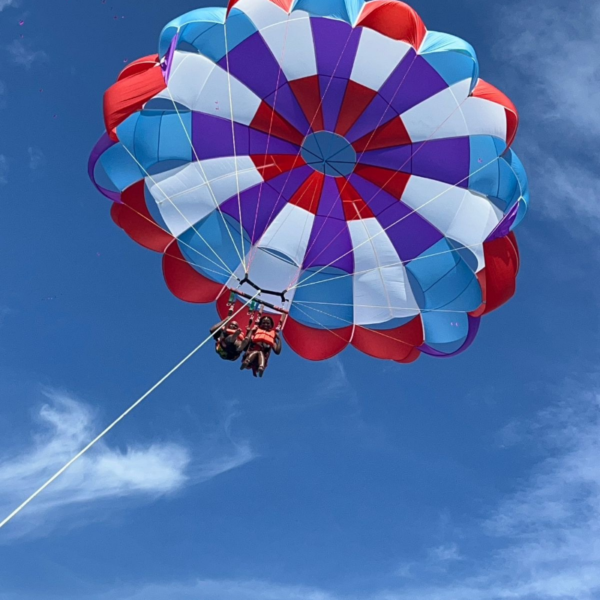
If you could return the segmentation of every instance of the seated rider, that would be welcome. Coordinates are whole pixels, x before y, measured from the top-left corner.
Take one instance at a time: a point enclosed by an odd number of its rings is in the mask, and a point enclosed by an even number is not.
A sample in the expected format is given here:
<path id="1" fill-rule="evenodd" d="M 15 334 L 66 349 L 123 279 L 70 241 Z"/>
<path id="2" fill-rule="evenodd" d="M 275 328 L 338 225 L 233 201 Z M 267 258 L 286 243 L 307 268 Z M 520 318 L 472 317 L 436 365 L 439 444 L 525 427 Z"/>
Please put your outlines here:
<path id="1" fill-rule="evenodd" d="M 254 328 L 246 341 L 250 343 L 242 364 L 241 369 L 252 369 L 255 377 L 258 376 L 262 377 L 267 366 L 269 357 L 273 350 L 277 356 L 282 352 L 282 345 L 279 333 L 274 327 L 274 321 L 270 316 L 265 316 L 260 319 L 258 326 Z"/>
<path id="2" fill-rule="evenodd" d="M 250 340 L 242 331 L 237 321 L 233 320 L 226 324 L 227 320 L 230 319 L 234 309 L 230 308 L 228 317 L 211 328 L 210 332 L 213 336 L 216 342 L 216 351 L 223 360 L 233 361 L 237 361 L 241 355 L 248 347 Z"/>

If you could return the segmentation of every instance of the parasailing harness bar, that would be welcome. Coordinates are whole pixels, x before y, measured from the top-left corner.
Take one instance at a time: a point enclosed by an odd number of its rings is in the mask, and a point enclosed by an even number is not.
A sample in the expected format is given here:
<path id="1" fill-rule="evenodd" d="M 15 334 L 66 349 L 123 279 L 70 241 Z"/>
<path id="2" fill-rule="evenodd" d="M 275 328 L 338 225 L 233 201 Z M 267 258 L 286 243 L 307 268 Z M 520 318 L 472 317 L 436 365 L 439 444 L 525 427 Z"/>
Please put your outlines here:
<path id="1" fill-rule="evenodd" d="M 231 292 L 232 296 L 235 295 L 239 296 L 248 300 L 253 300 L 253 302 L 257 304 L 262 306 L 267 307 L 280 313 L 284 315 L 289 315 L 289 310 L 275 305 L 269 302 L 263 300 L 257 297 L 257 295 L 253 296 L 242 291 L 236 289 L 232 289 Z M 282 296 L 282 294 L 273 293 L 273 295 L 278 295 Z M 267 293 L 271 294 L 271 292 L 263 291 L 263 293 Z M 284 302 L 288 302 L 287 301 L 284 297 Z"/>

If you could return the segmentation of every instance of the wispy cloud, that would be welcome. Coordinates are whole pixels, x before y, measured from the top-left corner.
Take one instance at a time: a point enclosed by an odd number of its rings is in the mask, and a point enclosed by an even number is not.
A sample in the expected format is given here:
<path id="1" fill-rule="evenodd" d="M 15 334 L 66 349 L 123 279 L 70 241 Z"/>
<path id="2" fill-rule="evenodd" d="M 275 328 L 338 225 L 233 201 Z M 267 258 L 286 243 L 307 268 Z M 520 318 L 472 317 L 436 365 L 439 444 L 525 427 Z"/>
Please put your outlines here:
<path id="1" fill-rule="evenodd" d="M 581 231 L 582 226 L 596 232 L 600 229 L 600 186 L 597 174 L 600 165 L 596 150 L 596 139 L 600 131 L 600 80 L 596 49 L 600 46 L 600 5 L 582 0 L 572 0 L 568 3 L 539 1 L 503 4 L 499 8 L 500 22 L 497 29 L 506 33 L 497 46 L 498 57 L 510 68 L 510 80 L 515 82 L 512 95 L 521 109 L 523 120 L 518 146 L 531 173 L 536 206 L 541 207 L 547 217 L 561 220 L 567 226 Z"/>
<path id="2" fill-rule="evenodd" d="M 6 318 L 12 312 L 10 308 L 6 306 L 2 305 L 0 305 L 0 327 L 3 325 Z"/>
<path id="3" fill-rule="evenodd" d="M 340 357 L 336 357 L 328 362 L 329 372 L 325 384 L 319 387 L 319 395 L 322 400 L 336 399 L 343 398 L 352 402 L 356 402 L 357 396 L 354 388 L 350 381 L 343 362 Z"/>
<path id="4" fill-rule="evenodd" d="M 7 104 L 7 87 L 5 83 L 1 79 L 0 81 L 0 109 L 2 109 L 6 108 Z"/>
<path id="5" fill-rule="evenodd" d="M 36 171 L 41 169 L 45 166 L 46 158 L 43 152 L 40 148 L 34 147 L 28 147 L 29 162 L 29 166 L 30 170 Z"/>
<path id="6" fill-rule="evenodd" d="M 320 590 L 301 586 L 284 586 L 258 581 L 222 581 L 200 580 L 186 584 L 152 585 L 127 591 L 123 590 L 98 597 L 98 600 L 163 600 L 167 598 L 171 600 L 340 600 L 339 597 Z"/>
<path id="7" fill-rule="evenodd" d="M 48 58 L 47 54 L 41 50 L 35 50 L 32 48 L 30 43 L 22 40 L 15 40 L 7 46 L 7 50 L 12 62 L 19 66 L 29 69 L 35 62 L 42 61 L 46 61 Z"/>
<path id="8" fill-rule="evenodd" d="M 449 600 L 459 598 L 463 600 L 547 600 L 555 598 L 565 600 L 596 600 L 600 593 L 600 487 L 600 393 L 595 389 L 590 392 L 572 389 L 566 391 L 564 400 L 557 406 L 541 414 L 524 437 L 529 443 L 537 438 L 548 456 L 533 471 L 529 479 L 521 484 L 516 492 L 502 501 L 481 527 L 481 533 L 489 539 L 490 546 L 500 545 L 500 550 L 479 559 L 471 577 L 455 580 L 443 588 L 416 589 L 411 592 L 413 600 Z"/>
<path id="9" fill-rule="evenodd" d="M 9 165 L 8 160 L 6 156 L 0 153 L 0 185 L 6 185 L 8 182 Z"/>
<path id="10" fill-rule="evenodd" d="M 0 0 L 0 12 L 9 7 L 18 5 L 18 0 Z"/>
<path id="11" fill-rule="evenodd" d="M 77 508 L 84 509 L 93 503 L 117 499 L 121 502 L 127 500 L 148 501 L 180 491 L 184 486 L 205 481 L 248 462 L 254 456 L 248 444 L 235 445 L 207 444 L 200 456 L 194 456 L 187 447 L 173 443 L 155 443 L 148 445 L 133 445 L 124 450 L 110 447 L 107 443 L 101 442 L 87 454 L 31 504 L 6 530 L 15 537 L 34 532 L 39 535 L 48 532 L 48 522 L 56 523 L 67 515 L 72 516 Z M 87 405 L 62 392 L 45 391 L 47 402 L 38 412 L 36 432 L 26 447 L 13 452 L 3 448 L 3 459 L 0 465 L 0 511 L 4 517 L 60 468 L 94 437 L 98 430 L 96 415 Z"/>
<path id="12" fill-rule="evenodd" d="M 463 559 L 460 552 L 457 544 L 453 543 L 436 547 L 430 550 L 430 557 L 434 560 L 439 563 L 445 563 L 457 561 Z"/>
<path id="13" fill-rule="evenodd" d="M 399 565 L 394 571 L 394 575 L 399 578 L 416 580 L 433 575 L 438 575 L 446 572 L 451 568 L 453 563 L 464 560 L 457 543 L 449 543 L 433 547 L 428 550 L 424 559 L 420 561 L 404 562 Z"/>
<path id="14" fill-rule="evenodd" d="M 473 534 L 478 551 L 470 555 L 451 542 L 435 547 L 426 554 L 425 565 L 411 565 L 395 575 L 404 577 L 403 583 L 359 595 L 347 595 L 308 586 L 285 586 L 260 581 L 196 581 L 113 590 L 79 600 L 254 600 L 597 600 L 600 594 L 600 467 L 600 393 L 596 387 L 591 391 L 569 390 L 559 405 L 543 413 L 529 426 L 536 436 L 524 436 L 529 443 L 537 439 L 546 456 L 512 494 L 500 501 L 488 517 L 478 523 Z"/>

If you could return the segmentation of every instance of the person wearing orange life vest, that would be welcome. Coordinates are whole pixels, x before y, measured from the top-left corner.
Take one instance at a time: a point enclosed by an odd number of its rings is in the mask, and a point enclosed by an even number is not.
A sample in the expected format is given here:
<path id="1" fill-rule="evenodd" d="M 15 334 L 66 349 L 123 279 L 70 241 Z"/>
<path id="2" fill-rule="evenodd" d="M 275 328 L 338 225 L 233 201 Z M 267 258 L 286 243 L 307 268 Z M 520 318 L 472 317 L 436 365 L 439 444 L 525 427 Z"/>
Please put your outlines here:
<path id="1" fill-rule="evenodd" d="M 227 321 L 233 313 L 233 308 L 230 308 L 228 317 L 224 320 L 211 328 L 210 331 L 216 343 L 216 352 L 222 359 L 234 362 L 238 360 L 242 354 L 248 347 L 250 340 L 248 336 L 249 330 L 245 335 L 237 322 L 233 320 L 226 324 Z"/>
<path id="2" fill-rule="evenodd" d="M 252 369 L 255 377 L 257 376 L 262 377 L 267 367 L 269 357 L 272 350 L 278 356 L 282 350 L 282 345 L 279 333 L 274 327 L 274 321 L 270 316 L 265 316 L 260 319 L 258 326 L 253 329 L 249 338 L 249 346 L 242 363 L 241 370 L 248 369 Z"/>

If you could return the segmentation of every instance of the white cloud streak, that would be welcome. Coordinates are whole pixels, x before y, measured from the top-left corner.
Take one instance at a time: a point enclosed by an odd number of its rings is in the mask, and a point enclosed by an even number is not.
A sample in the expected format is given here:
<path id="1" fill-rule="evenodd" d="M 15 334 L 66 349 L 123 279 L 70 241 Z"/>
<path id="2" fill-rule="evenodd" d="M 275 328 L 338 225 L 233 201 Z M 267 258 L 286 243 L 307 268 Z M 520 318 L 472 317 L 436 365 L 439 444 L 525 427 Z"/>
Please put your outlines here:
<path id="1" fill-rule="evenodd" d="M 28 147 L 29 162 L 29 166 L 30 170 L 36 171 L 41 169 L 45 166 L 46 158 L 42 150 L 36 147 Z"/>
<path id="2" fill-rule="evenodd" d="M 16 0 L 0 0 L 0 12 L 9 7 L 18 5 L 18 1 Z"/>
<path id="3" fill-rule="evenodd" d="M 26 69 L 30 69 L 34 63 L 40 61 L 45 62 L 48 58 L 47 54 L 41 50 L 33 50 L 30 44 L 20 40 L 15 40 L 6 47 L 9 56 L 13 63 Z"/>
<path id="4" fill-rule="evenodd" d="M 512 94 L 521 111 L 522 125 L 517 146 L 530 172 L 535 206 L 540 207 L 546 217 L 562 221 L 566 226 L 579 232 L 583 229 L 596 233 L 600 230 L 600 185 L 597 175 L 600 166 L 596 150 L 596 138 L 600 133 L 600 64 L 596 58 L 600 40 L 600 5 L 582 0 L 572 0 L 568 3 L 538 2 L 501 4 L 498 30 L 506 34 L 497 47 L 497 56 L 510 70 L 510 80 L 517 83 Z"/>
<path id="5" fill-rule="evenodd" d="M 540 415 L 539 420 L 530 426 L 532 435 L 523 436 L 529 443 L 537 439 L 547 455 L 512 494 L 500 502 L 485 521 L 478 523 L 474 535 L 477 546 L 489 549 L 470 556 L 452 542 L 429 550 L 425 564 L 410 563 L 409 568 L 395 574 L 404 578 L 403 583 L 367 594 L 349 596 L 307 586 L 286 586 L 257 581 L 213 581 L 205 580 L 113 590 L 77 600 L 250 600 L 598 600 L 600 593 L 600 391 L 582 392 L 571 390 L 557 407 Z M 432 576 L 442 583 L 432 585 Z M 460 539 L 468 541 L 463 530 Z"/>
<path id="6" fill-rule="evenodd" d="M 0 109 L 2 109 L 6 108 L 7 104 L 7 87 L 5 82 L 1 80 L 0 81 Z"/>
<path id="7" fill-rule="evenodd" d="M 185 486 L 206 481 L 246 463 L 255 457 L 248 443 L 225 446 L 214 441 L 207 444 L 200 457 L 194 457 L 188 448 L 175 443 L 154 443 L 146 446 L 133 445 L 124 450 L 113 448 L 103 441 L 82 458 L 40 496 L 2 532 L 14 538 L 29 534 L 44 535 L 50 531 L 48 524 L 68 519 L 91 505 L 97 506 L 100 501 L 132 499 L 138 501 L 149 501 L 178 492 Z M 39 428 L 24 448 L 13 452 L 4 451 L 0 467 L 0 510 L 3 516 L 9 513 L 68 461 L 97 434 L 96 416 L 88 406 L 61 392 L 48 391 L 44 393 L 49 402 L 41 408 L 37 417 Z"/>
<path id="8" fill-rule="evenodd" d="M 184 585 L 149 586 L 127 592 L 120 591 L 115 595 L 111 594 L 100 596 L 98 600 L 163 600 L 167 598 L 171 600 L 337 600 L 339 598 L 323 591 L 300 586 L 282 586 L 260 581 L 217 581 L 203 580 Z"/>
<path id="9" fill-rule="evenodd" d="M 430 552 L 430 558 L 439 563 L 445 563 L 463 560 L 457 544 L 453 543 L 452 544 L 444 545 L 433 548 Z"/>
<path id="10" fill-rule="evenodd" d="M 8 183 L 9 165 L 7 157 L 3 154 L 0 154 L 0 185 L 5 185 Z"/>
<path id="11" fill-rule="evenodd" d="M 318 393 L 321 398 L 326 400 L 343 398 L 353 403 L 357 402 L 356 393 L 349 379 L 342 359 L 338 356 L 333 359 L 329 362 L 329 366 L 330 372 L 325 383 L 320 389 Z"/>

